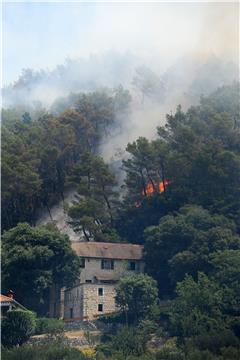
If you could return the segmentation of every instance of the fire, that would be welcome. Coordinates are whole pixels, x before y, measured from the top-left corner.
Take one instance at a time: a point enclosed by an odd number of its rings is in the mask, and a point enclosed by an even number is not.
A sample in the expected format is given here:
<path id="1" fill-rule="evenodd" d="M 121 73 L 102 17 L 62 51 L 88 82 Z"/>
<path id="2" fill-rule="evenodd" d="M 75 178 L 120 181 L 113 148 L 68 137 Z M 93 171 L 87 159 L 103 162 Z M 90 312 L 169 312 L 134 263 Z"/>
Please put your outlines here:
<path id="1" fill-rule="evenodd" d="M 158 193 L 163 193 L 165 191 L 165 187 L 171 183 L 171 181 L 167 180 L 163 181 L 165 182 L 162 181 L 157 184 L 156 183 L 154 187 L 152 183 L 153 182 L 149 182 L 146 187 L 146 195 L 148 196 L 152 194 L 156 191 L 160 192 Z M 143 197 L 145 194 L 144 189 L 142 192 Z"/>
<path id="2" fill-rule="evenodd" d="M 148 183 L 146 187 L 145 191 L 144 193 L 144 189 L 142 192 L 142 196 L 145 196 L 145 193 L 146 191 L 146 196 L 150 196 L 151 195 L 156 191 L 160 192 L 158 193 L 163 193 L 165 190 L 166 186 L 167 186 L 172 182 L 168 180 L 165 180 L 163 183 L 163 181 L 153 185 L 151 182 Z M 141 207 L 141 202 L 135 202 L 135 207 L 137 208 Z"/>

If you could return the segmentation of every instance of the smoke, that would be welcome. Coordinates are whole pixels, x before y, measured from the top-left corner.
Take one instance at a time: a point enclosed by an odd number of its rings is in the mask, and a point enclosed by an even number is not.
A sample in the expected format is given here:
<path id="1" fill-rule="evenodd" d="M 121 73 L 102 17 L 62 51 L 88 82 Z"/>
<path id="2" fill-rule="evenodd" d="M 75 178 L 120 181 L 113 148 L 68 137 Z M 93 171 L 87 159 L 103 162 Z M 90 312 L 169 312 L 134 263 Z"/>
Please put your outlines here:
<path id="1" fill-rule="evenodd" d="M 71 93 L 88 92 L 105 87 L 114 88 L 121 84 L 131 93 L 132 101 L 129 114 L 117 120 L 121 123 L 102 142 L 99 149 L 100 154 L 109 162 L 118 173 L 119 182 L 123 182 L 123 174 L 119 172 L 122 158 L 127 156 L 125 152 L 126 145 L 141 135 L 152 139 L 156 134 L 156 127 L 164 124 L 166 113 L 174 112 L 179 103 L 185 109 L 193 104 L 197 104 L 201 95 L 206 95 L 220 86 L 239 79 L 238 72 L 239 21 L 238 16 L 239 4 L 235 2 L 195 2 L 127 3 L 7 3 L 3 4 L 3 81 L 5 85 L 3 89 L 3 106 L 24 108 L 29 111 L 42 107 L 51 111 L 58 98 L 64 109 L 64 99 Z M 136 75 L 136 69 L 144 65 L 163 86 L 161 91 L 146 95 L 143 103 L 142 99 L 143 95 L 142 91 L 133 86 L 133 80 Z M 60 205 L 53 209 L 53 217 L 63 230 L 66 224 L 63 211 Z M 48 218 L 43 217 L 41 221 L 46 222 Z"/>
<path id="2" fill-rule="evenodd" d="M 5 3 L 3 10 L 3 41 L 3 79 L 11 79 L 9 72 L 17 71 L 21 65 L 24 69 L 16 81 L 5 86 L 3 90 L 3 107 L 25 107 L 28 111 L 37 107 L 52 111 L 56 102 L 61 103 L 64 110 L 64 99 L 71 93 L 88 92 L 105 87 L 113 88 L 121 84 L 130 91 L 132 97 L 131 114 L 120 122 L 122 127 L 103 140 L 100 152 L 107 161 L 120 159 L 127 144 L 140 136 L 154 137 L 156 126 L 165 124 L 165 114 L 175 110 L 179 103 L 185 108 L 196 103 L 201 95 L 206 95 L 219 86 L 238 80 L 238 3 L 219 2 L 213 3 L 163 3 L 54 3 L 37 4 Z M 137 69 L 143 65 L 163 84 L 164 90 L 157 99 L 146 95 L 143 107 L 140 100 L 144 93 L 133 87 L 132 83 Z M 49 25 L 43 27 L 42 23 L 47 20 Z M 41 51 L 36 52 L 36 41 Z"/>

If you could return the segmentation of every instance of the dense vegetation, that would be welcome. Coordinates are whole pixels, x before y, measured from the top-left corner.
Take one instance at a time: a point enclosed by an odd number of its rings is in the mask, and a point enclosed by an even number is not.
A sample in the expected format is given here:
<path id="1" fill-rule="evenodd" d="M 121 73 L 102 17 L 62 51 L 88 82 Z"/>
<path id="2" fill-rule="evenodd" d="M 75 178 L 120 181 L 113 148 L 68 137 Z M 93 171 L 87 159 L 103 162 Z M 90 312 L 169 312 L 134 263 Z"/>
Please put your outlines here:
<path id="1" fill-rule="evenodd" d="M 1 324 L 2 334 L 1 341 L 3 346 L 7 347 L 11 347 L 17 345 L 21 345 L 29 339 L 31 335 L 34 335 L 36 324 L 36 317 L 34 313 L 30 311 L 20 310 L 16 310 L 8 311 L 6 315 L 3 319 Z"/>
<path id="2" fill-rule="evenodd" d="M 74 204 L 68 211 L 75 229 L 83 232 L 86 240 L 128 241 L 143 244 L 148 277 L 124 279 L 119 283 L 117 299 L 123 313 L 114 320 L 121 328 L 112 335 L 106 333 L 102 343 L 97 349 L 97 359 L 119 359 L 216 360 L 239 359 L 240 344 L 240 169 L 239 84 L 222 87 L 209 96 L 201 98 L 200 103 L 184 113 L 179 105 L 175 114 L 167 115 L 166 125 L 157 129 L 157 136 L 153 141 L 142 137 L 127 146 L 128 158 L 122 162 L 126 175 L 124 189 L 117 189 L 116 180 L 109 167 L 96 153 L 99 138 L 110 129 L 116 119 L 114 113 L 116 96 L 93 94 L 80 96 L 74 107 L 55 117 L 48 115 L 34 121 L 26 113 L 23 118 L 18 118 L 9 111 L 5 112 L 3 130 L 3 228 L 7 229 L 24 220 L 34 224 L 34 212 L 38 206 L 50 206 L 56 197 L 61 195 L 67 183 L 76 184 L 79 196 Z M 62 271 L 68 270 L 61 267 L 58 258 L 42 267 L 41 253 L 51 250 L 51 240 L 59 238 L 59 245 L 67 242 L 58 235 L 46 239 L 49 249 L 43 248 L 42 240 L 46 237 L 32 235 L 46 230 L 34 229 L 27 225 L 20 225 L 4 233 L 3 281 L 6 287 L 16 287 L 13 273 L 19 272 L 18 280 L 26 291 L 29 285 L 23 266 L 20 272 L 18 247 L 26 247 L 24 263 L 28 266 L 38 254 L 41 261 L 37 263 L 33 289 L 40 291 L 36 284 L 48 287 L 56 275 L 63 281 Z M 164 343 L 156 353 L 149 352 L 148 341 L 154 337 L 160 337 Z M 118 111 L 127 110 L 128 94 L 121 89 L 119 97 L 124 100 Z M 24 234 L 27 230 L 36 243 L 31 242 Z M 169 305 L 164 308 L 160 306 L 157 298 Z M 52 273 L 47 282 L 45 270 Z M 98 105 L 97 110 L 91 110 L 96 101 Z M 56 261 L 60 267 L 55 273 Z M 67 255 L 69 250 L 66 244 Z"/>
<path id="3" fill-rule="evenodd" d="M 15 297 L 28 308 L 36 311 L 40 314 L 46 314 L 48 310 L 49 288 L 54 285 L 63 287 L 73 283 L 79 275 L 80 270 L 79 265 L 79 259 L 75 252 L 72 250 L 70 241 L 67 235 L 61 234 L 58 229 L 51 225 L 41 226 L 35 228 L 26 223 L 22 223 L 3 234 L 2 239 L 2 289 L 5 293 L 10 289 L 14 289 Z"/>
<path id="4" fill-rule="evenodd" d="M 19 348 L 7 349 L 2 350 L 2 360 L 24 360 L 28 359 L 37 360 L 44 360 L 90 360 L 94 358 L 89 356 L 85 355 L 77 349 L 66 346 L 59 342 L 54 342 L 50 345 L 40 345 L 38 346 L 24 345 Z"/>
<path id="5" fill-rule="evenodd" d="M 21 108 L 3 110 L 2 115 L 2 206 L 4 210 L 2 214 L 2 230 L 11 228 L 19 222 L 26 221 L 33 225 L 36 220 L 36 211 L 40 208 L 47 208 L 50 212 L 50 208 L 59 198 L 64 197 L 64 191 L 74 166 L 80 163 L 84 152 L 88 151 L 92 153 L 96 152 L 101 138 L 110 131 L 111 127 L 116 126 L 116 120 L 120 117 L 126 115 L 130 97 L 129 93 L 120 87 L 115 90 L 100 91 L 88 94 L 76 94 L 69 97 L 56 106 L 56 116 L 43 110 L 36 110 L 31 113 L 21 111 Z"/>

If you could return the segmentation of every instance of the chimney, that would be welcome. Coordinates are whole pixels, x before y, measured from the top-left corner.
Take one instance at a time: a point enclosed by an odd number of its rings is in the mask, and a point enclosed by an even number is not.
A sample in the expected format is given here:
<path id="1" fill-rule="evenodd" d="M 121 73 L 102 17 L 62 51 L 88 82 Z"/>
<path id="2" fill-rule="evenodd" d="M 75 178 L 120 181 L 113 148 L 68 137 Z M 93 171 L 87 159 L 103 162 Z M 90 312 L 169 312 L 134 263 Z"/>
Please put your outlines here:
<path id="1" fill-rule="evenodd" d="M 12 299 L 14 299 L 14 292 L 11 290 L 9 290 L 7 294 L 8 297 Z"/>

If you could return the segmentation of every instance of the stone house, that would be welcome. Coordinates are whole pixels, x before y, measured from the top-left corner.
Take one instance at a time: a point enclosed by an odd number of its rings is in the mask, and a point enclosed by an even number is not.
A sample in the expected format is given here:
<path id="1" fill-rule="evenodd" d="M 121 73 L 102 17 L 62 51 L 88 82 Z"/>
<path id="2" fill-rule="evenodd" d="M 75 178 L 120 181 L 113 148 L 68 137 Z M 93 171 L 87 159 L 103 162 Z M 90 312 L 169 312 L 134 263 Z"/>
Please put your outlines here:
<path id="1" fill-rule="evenodd" d="M 52 295 L 50 306 L 50 316 L 59 316 L 64 318 L 64 320 L 91 320 L 102 314 L 110 313 L 116 311 L 115 296 L 115 286 L 119 279 L 127 275 L 141 273 L 144 271 L 144 264 L 142 257 L 143 247 L 140 245 L 121 243 L 89 242 L 73 242 L 72 246 L 81 259 L 81 272 L 80 277 L 74 287 L 62 289 L 56 299 Z M 58 294 L 55 290 L 52 294 Z"/>

